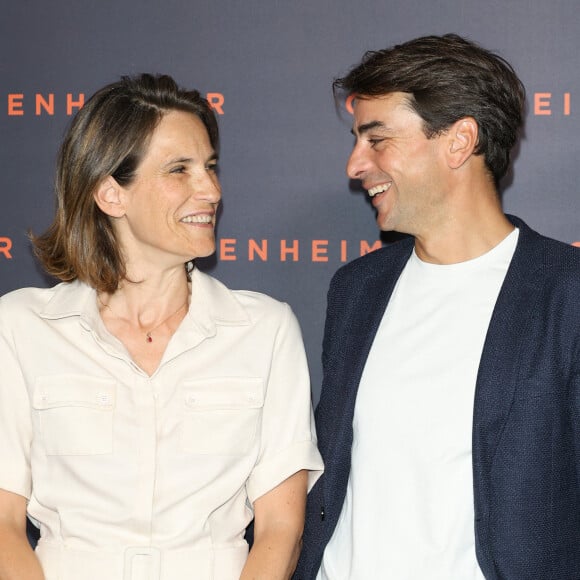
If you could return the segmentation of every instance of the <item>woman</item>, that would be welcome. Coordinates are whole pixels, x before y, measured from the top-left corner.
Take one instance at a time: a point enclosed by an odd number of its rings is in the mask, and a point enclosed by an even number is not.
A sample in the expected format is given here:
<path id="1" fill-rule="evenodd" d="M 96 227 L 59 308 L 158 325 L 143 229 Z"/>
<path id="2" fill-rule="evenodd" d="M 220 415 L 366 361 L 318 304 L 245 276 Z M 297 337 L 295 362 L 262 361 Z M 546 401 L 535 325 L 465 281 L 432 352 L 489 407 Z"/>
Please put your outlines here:
<path id="1" fill-rule="evenodd" d="M 181 91 L 170 77 L 145 75 L 123 79 L 98 91 L 77 114 L 60 150 L 57 171 L 57 214 L 48 232 L 34 240 L 36 252 L 47 272 L 63 281 L 52 289 L 23 289 L 0 298 L 0 497 L 0 579 L 91 580 L 288 578 L 295 567 L 302 528 L 308 473 L 312 484 L 323 467 L 312 435 L 308 377 L 298 325 L 288 306 L 255 292 L 233 292 L 193 267 L 192 259 L 214 253 L 216 211 L 222 195 L 216 174 L 218 131 L 214 113 L 196 91 Z M 35 553 L 27 545 L 25 529 L 25 511 L 40 526 L 41 538 Z M 254 543 L 249 555 L 243 532 L 254 516 Z"/>

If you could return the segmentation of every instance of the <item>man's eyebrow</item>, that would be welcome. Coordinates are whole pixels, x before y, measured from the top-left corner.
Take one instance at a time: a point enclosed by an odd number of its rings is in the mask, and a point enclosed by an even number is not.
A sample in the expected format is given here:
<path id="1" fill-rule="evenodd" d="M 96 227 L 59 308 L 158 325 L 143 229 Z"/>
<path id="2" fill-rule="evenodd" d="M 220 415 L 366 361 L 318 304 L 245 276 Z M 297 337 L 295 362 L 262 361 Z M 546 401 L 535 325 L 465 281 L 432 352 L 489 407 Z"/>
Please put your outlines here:
<path id="1" fill-rule="evenodd" d="M 358 126 L 357 131 L 358 135 L 362 135 L 365 133 L 377 128 L 387 128 L 383 122 L 376 120 L 377 121 L 372 121 Z M 354 129 L 351 129 L 351 134 L 356 135 Z"/>

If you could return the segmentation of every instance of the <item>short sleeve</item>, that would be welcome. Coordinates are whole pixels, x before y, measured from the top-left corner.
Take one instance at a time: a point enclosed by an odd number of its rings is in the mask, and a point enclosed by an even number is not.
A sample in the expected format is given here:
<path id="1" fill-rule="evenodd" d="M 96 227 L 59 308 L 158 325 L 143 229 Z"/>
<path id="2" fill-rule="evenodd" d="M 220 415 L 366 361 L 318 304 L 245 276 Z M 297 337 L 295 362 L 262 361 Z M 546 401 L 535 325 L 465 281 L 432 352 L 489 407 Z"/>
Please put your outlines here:
<path id="1" fill-rule="evenodd" d="M 31 481 L 30 454 L 32 435 L 32 430 L 29 399 L 22 372 L 17 359 L 15 346 L 10 331 L 10 324 L 6 316 L 6 305 L 0 298 L 0 488 L 30 498 L 32 485 Z"/>
<path id="2" fill-rule="evenodd" d="M 253 502 L 295 473 L 304 469 L 309 471 L 308 490 L 312 487 L 323 471 L 323 463 L 317 447 L 311 401 L 309 373 L 301 333 L 297 320 L 287 304 L 283 304 L 283 313 L 272 353 L 271 368 L 267 383 L 262 417 L 260 450 L 257 462 L 246 484 L 249 500 Z"/>

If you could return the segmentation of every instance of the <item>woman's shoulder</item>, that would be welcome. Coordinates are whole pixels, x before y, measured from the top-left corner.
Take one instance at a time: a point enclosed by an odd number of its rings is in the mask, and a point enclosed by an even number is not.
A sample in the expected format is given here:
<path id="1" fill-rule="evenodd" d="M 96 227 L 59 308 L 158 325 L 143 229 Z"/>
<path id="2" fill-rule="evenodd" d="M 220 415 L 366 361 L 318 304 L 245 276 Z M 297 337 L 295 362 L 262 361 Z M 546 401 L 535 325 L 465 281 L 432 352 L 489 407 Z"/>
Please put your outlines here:
<path id="1" fill-rule="evenodd" d="M 198 282 L 203 281 L 204 290 L 211 299 L 216 309 L 220 310 L 230 301 L 234 302 L 253 319 L 264 316 L 273 317 L 286 317 L 291 310 L 288 304 L 274 297 L 259 291 L 244 289 L 233 289 L 228 287 L 224 283 L 213 277 L 203 273 L 198 273 Z"/>
<path id="2" fill-rule="evenodd" d="M 31 302 L 46 301 L 50 299 L 54 292 L 54 288 L 28 287 L 25 287 L 13 290 L 1 296 L 0 301 L 5 307 L 18 307 L 22 305 L 30 304 Z"/>
<path id="3" fill-rule="evenodd" d="M 240 289 L 235 289 L 231 291 L 238 301 L 245 305 L 245 306 L 274 311 L 275 312 L 282 312 L 289 308 L 288 304 L 272 296 L 259 291 Z"/>
<path id="4" fill-rule="evenodd" d="M 0 310 L 4 313 L 16 313 L 20 314 L 25 311 L 37 313 L 41 312 L 48 303 L 52 300 L 54 296 L 60 293 L 73 291 L 78 285 L 78 283 L 67 283 L 63 282 L 51 287 L 46 288 L 38 287 L 25 287 L 13 290 L 5 294 L 0 297 Z"/>

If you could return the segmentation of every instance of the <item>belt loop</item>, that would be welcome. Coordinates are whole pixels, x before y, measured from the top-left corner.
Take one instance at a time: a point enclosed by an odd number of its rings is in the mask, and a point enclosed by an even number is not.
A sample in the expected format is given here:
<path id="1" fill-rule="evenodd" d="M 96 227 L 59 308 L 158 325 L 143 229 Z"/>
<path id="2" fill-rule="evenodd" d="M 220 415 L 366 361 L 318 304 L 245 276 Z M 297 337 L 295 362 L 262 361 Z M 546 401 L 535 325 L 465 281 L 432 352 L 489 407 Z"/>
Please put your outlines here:
<path id="1" fill-rule="evenodd" d="M 130 547 L 125 550 L 124 559 L 124 571 L 123 580 L 161 580 L 160 571 L 161 573 L 161 553 L 160 549 L 152 547 Z"/>

